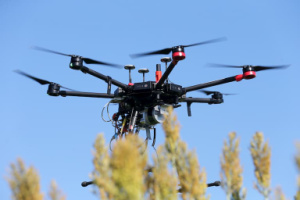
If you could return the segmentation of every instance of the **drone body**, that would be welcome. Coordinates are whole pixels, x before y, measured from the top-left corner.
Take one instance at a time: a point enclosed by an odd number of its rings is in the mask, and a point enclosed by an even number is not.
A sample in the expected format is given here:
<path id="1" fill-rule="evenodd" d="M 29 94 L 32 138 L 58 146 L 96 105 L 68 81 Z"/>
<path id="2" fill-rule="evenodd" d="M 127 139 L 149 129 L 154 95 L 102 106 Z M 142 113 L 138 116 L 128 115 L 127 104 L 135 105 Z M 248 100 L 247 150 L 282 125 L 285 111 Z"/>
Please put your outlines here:
<path id="1" fill-rule="evenodd" d="M 110 103 L 118 103 L 118 110 L 109 120 L 115 128 L 115 132 L 112 138 L 112 140 L 127 134 L 128 133 L 138 133 L 142 129 L 146 129 L 146 142 L 151 138 L 150 129 L 154 130 L 153 146 L 155 143 L 156 133 L 155 126 L 163 121 L 164 115 L 167 114 L 167 107 L 172 106 L 175 108 L 180 107 L 184 101 L 187 105 L 188 116 L 191 116 L 191 103 L 197 103 L 218 104 L 223 103 L 223 94 L 215 91 L 201 91 L 212 97 L 208 98 L 198 98 L 188 97 L 185 95 L 189 92 L 235 81 L 240 81 L 244 79 L 252 79 L 256 77 L 256 72 L 262 70 L 283 68 L 287 66 L 278 66 L 274 67 L 264 66 L 239 66 L 217 65 L 223 67 L 228 67 L 243 68 L 243 73 L 222 79 L 186 87 L 169 82 L 168 77 L 177 64 L 186 58 L 184 47 L 206 44 L 223 40 L 225 38 L 221 38 L 188 45 L 182 45 L 151 52 L 133 55 L 133 57 L 138 57 L 159 54 L 168 54 L 172 52 L 172 59 L 167 57 L 160 59 L 166 66 L 166 70 L 162 75 L 161 64 L 156 64 L 155 81 L 145 81 L 145 73 L 149 73 L 149 69 L 140 69 L 139 72 L 143 74 L 143 82 L 132 83 L 131 72 L 135 67 L 132 65 L 126 65 L 125 69 L 129 70 L 129 84 L 122 83 L 108 76 L 102 74 L 84 66 L 83 64 L 98 64 L 116 67 L 121 67 L 118 65 L 99 61 L 74 55 L 66 54 L 42 48 L 36 48 L 36 49 L 62 55 L 71 57 L 71 59 L 69 67 L 74 70 L 79 70 L 84 73 L 89 74 L 106 82 L 107 84 L 107 93 L 99 93 L 83 92 L 66 90 L 60 90 L 64 87 L 56 83 L 37 78 L 20 71 L 17 72 L 42 84 L 49 84 L 47 93 L 51 96 L 75 96 L 84 97 L 105 98 L 110 99 L 109 103 L 102 109 L 102 118 L 103 116 L 103 111 L 107 106 L 107 110 Z M 112 93 L 111 85 L 119 87 Z M 167 68 L 167 62 L 170 62 L 169 66 Z"/>

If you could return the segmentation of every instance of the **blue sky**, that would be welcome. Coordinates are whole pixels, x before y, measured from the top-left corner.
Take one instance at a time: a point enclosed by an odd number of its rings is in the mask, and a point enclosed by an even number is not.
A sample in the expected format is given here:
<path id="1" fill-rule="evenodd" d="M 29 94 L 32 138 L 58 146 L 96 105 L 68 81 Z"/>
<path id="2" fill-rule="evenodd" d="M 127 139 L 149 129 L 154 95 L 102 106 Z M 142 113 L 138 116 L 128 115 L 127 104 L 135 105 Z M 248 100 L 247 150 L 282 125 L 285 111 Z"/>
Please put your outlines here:
<path id="1" fill-rule="evenodd" d="M 219 162 L 223 142 L 230 131 L 236 131 L 241 140 L 241 158 L 244 169 L 244 185 L 248 190 L 248 199 L 260 199 L 253 187 L 254 176 L 249 150 L 250 139 L 256 131 L 262 131 L 272 147 L 272 187 L 281 186 L 288 197 L 292 198 L 296 191 L 296 170 L 293 159 L 295 151 L 295 141 L 300 140 L 300 130 L 299 126 L 300 112 L 298 87 L 300 83 L 299 77 L 300 27 L 300 2 L 295 0 L 260 1 L 256 0 L 248 1 L 244 0 L 182 1 L 175 0 L 157 1 L 118 0 L 114 1 L 69 1 L 24 1 L 15 1 L 0 1 L 0 53 L 1 57 L 0 80 L 1 97 L 0 128 L 0 172 L 1 178 L 6 175 L 10 163 L 21 157 L 29 164 L 37 168 L 41 177 L 42 190 L 46 193 L 52 179 L 56 180 L 61 189 L 67 194 L 68 199 L 96 199 L 89 188 L 81 188 L 80 181 L 89 180 L 89 174 L 92 170 L 92 145 L 97 134 L 104 133 L 108 141 L 114 130 L 109 123 L 102 122 L 100 114 L 102 108 L 108 101 L 104 99 L 93 99 L 74 97 L 51 97 L 46 94 L 47 86 L 42 86 L 13 72 L 17 68 L 40 78 L 56 82 L 68 87 L 83 91 L 106 92 L 106 85 L 103 81 L 68 68 L 69 58 L 32 50 L 31 46 L 35 45 L 71 54 L 76 54 L 108 62 L 123 64 L 133 64 L 138 68 L 132 72 L 134 82 L 140 82 L 142 78 L 137 69 L 147 67 L 151 71 L 146 76 L 146 80 L 155 80 L 155 64 L 160 63 L 161 56 L 153 56 L 136 59 L 129 58 L 129 54 L 154 50 L 182 44 L 188 44 L 225 36 L 228 41 L 186 49 L 186 59 L 178 64 L 170 76 L 171 82 L 187 86 L 240 74 L 240 69 L 207 68 L 207 63 L 270 65 L 292 64 L 288 69 L 258 72 L 256 79 L 227 84 L 210 88 L 221 92 L 234 93 L 239 95 L 225 97 L 222 105 L 192 104 L 192 117 L 187 117 L 186 104 L 176 110 L 181 126 L 181 136 L 191 149 L 196 150 L 200 164 L 207 170 L 208 182 L 219 180 L 220 166 Z M 124 83 L 128 83 L 128 72 L 103 66 L 91 65 L 89 67 Z M 10 193 L 7 183 L 0 178 L 0 199 L 9 199 Z M 221 188 L 208 188 L 211 199 L 225 199 L 225 194 Z M 163 133 L 159 124 L 157 145 L 164 143 Z M 202 93 L 192 92 L 188 96 L 205 97 Z M 149 149 L 150 155 L 154 151 Z"/>

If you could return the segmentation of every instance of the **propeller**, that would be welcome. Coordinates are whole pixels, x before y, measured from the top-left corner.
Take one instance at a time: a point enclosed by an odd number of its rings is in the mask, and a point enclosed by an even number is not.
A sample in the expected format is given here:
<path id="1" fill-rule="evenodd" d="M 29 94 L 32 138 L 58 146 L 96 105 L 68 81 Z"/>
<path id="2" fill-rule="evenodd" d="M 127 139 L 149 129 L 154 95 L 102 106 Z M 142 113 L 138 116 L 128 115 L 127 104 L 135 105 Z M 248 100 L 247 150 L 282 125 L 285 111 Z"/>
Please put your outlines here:
<path id="1" fill-rule="evenodd" d="M 242 66 L 232 65 L 216 64 L 211 63 L 210 65 L 209 63 L 209 66 L 216 67 L 234 68 L 243 68 L 250 67 L 255 71 L 269 70 L 276 69 L 284 69 L 290 66 L 291 65 L 283 65 L 269 66 L 265 66 L 257 65 L 259 66 L 246 65 Z"/>
<path id="2" fill-rule="evenodd" d="M 203 90 L 198 90 L 198 91 L 206 94 L 207 95 L 216 94 L 214 93 L 219 93 L 223 95 L 227 95 L 225 96 L 230 95 L 235 95 L 237 94 L 229 93 L 221 93 L 217 91 L 213 91 Z"/>
<path id="3" fill-rule="evenodd" d="M 129 55 L 133 58 L 142 57 L 142 56 L 155 55 L 162 54 L 166 55 L 168 54 L 174 49 L 178 47 L 190 47 L 194 46 L 207 44 L 212 43 L 224 41 L 226 40 L 226 37 L 220 37 L 222 38 L 218 38 L 201 42 L 187 45 L 181 45 L 168 48 L 166 48 L 159 50 L 148 52 L 136 54 Z"/>
<path id="4" fill-rule="evenodd" d="M 52 82 L 38 78 L 28 74 L 20 70 L 15 70 L 14 72 L 18 73 L 19 74 L 27 77 L 41 84 L 41 85 L 52 84 L 50 83 L 54 83 Z M 59 85 L 59 87 L 69 90 L 74 91 L 74 90 L 68 88 L 63 86 Z"/>
<path id="5" fill-rule="evenodd" d="M 67 54 L 55 51 L 40 47 L 35 46 L 31 47 L 36 50 L 42 51 L 50 53 L 52 53 L 60 55 L 72 57 L 72 58 L 77 57 L 81 58 L 86 64 L 96 64 L 109 66 L 118 68 L 122 68 L 123 66 L 116 64 L 109 63 L 105 62 L 92 59 L 83 57 L 81 56 L 69 54 Z"/>

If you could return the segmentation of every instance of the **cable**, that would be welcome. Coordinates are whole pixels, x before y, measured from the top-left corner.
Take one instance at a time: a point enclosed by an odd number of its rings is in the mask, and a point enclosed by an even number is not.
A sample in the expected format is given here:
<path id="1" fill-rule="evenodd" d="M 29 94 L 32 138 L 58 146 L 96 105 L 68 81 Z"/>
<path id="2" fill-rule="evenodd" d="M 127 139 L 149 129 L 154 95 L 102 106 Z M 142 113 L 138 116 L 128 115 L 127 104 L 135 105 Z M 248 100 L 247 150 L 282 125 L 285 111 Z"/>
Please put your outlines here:
<path id="1" fill-rule="evenodd" d="M 110 101 L 106 104 L 105 104 L 103 108 L 101 113 L 101 117 L 104 122 L 111 122 L 112 120 L 110 116 L 109 115 L 109 104 L 112 102 Z M 106 107 L 107 109 L 107 113 L 109 120 L 110 121 L 105 120 L 103 116 L 103 112 Z"/>
<path id="2" fill-rule="evenodd" d="M 158 156 L 157 151 L 155 147 L 156 139 L 156 128 L 152 128 L 154 129 L 153 137 L 153 141 L 152 146 L 155 151 L 157 157 L 158 159 Z"/>
<path id="3" fill-rule="evenodd" d="M 112 152 L 111 144 L 114 139 L 117 139 L 118 134 L 116 132 L 112 137 L 110 141 L 109 146 L 109 147 Z"/>

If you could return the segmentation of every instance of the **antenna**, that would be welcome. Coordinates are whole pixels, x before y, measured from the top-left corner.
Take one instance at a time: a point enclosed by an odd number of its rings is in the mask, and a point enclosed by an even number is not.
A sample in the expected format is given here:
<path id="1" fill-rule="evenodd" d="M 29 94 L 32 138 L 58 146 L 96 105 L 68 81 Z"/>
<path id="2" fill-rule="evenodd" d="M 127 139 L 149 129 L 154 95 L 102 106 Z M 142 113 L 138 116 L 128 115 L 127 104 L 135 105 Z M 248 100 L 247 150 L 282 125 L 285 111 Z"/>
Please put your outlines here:
<path id="1" fill-rule="evenodd" d="M 143 69 L 139 69 L 138 72 L 143 74 L 143 82 L 145 82 L 145 73 L 148 73 L 149 71 L 149 69 L 145 68 L 141 68 Z"/>
<path id="2" fill-rule="evenodd" d="M 133 65 L 126 65 L 123 67 L 127 70 L 129 70 L 129 84 L 127 85 L 134 85 L 132 83 L 131 74 L 131 70 L 135 69 L 135 66 Z"/>
<path id="3" fill-rule="evenodd" d="M 167 69 L 167 63 L 171 61 L 171 58 L 169 57 L 163 57 L 162 59 L 161 57 L 161 62 L 166 64 L 165 65 L 166 71 Z M 168 79 L 167 77 L 166 83 L 168 83 Z"/>

